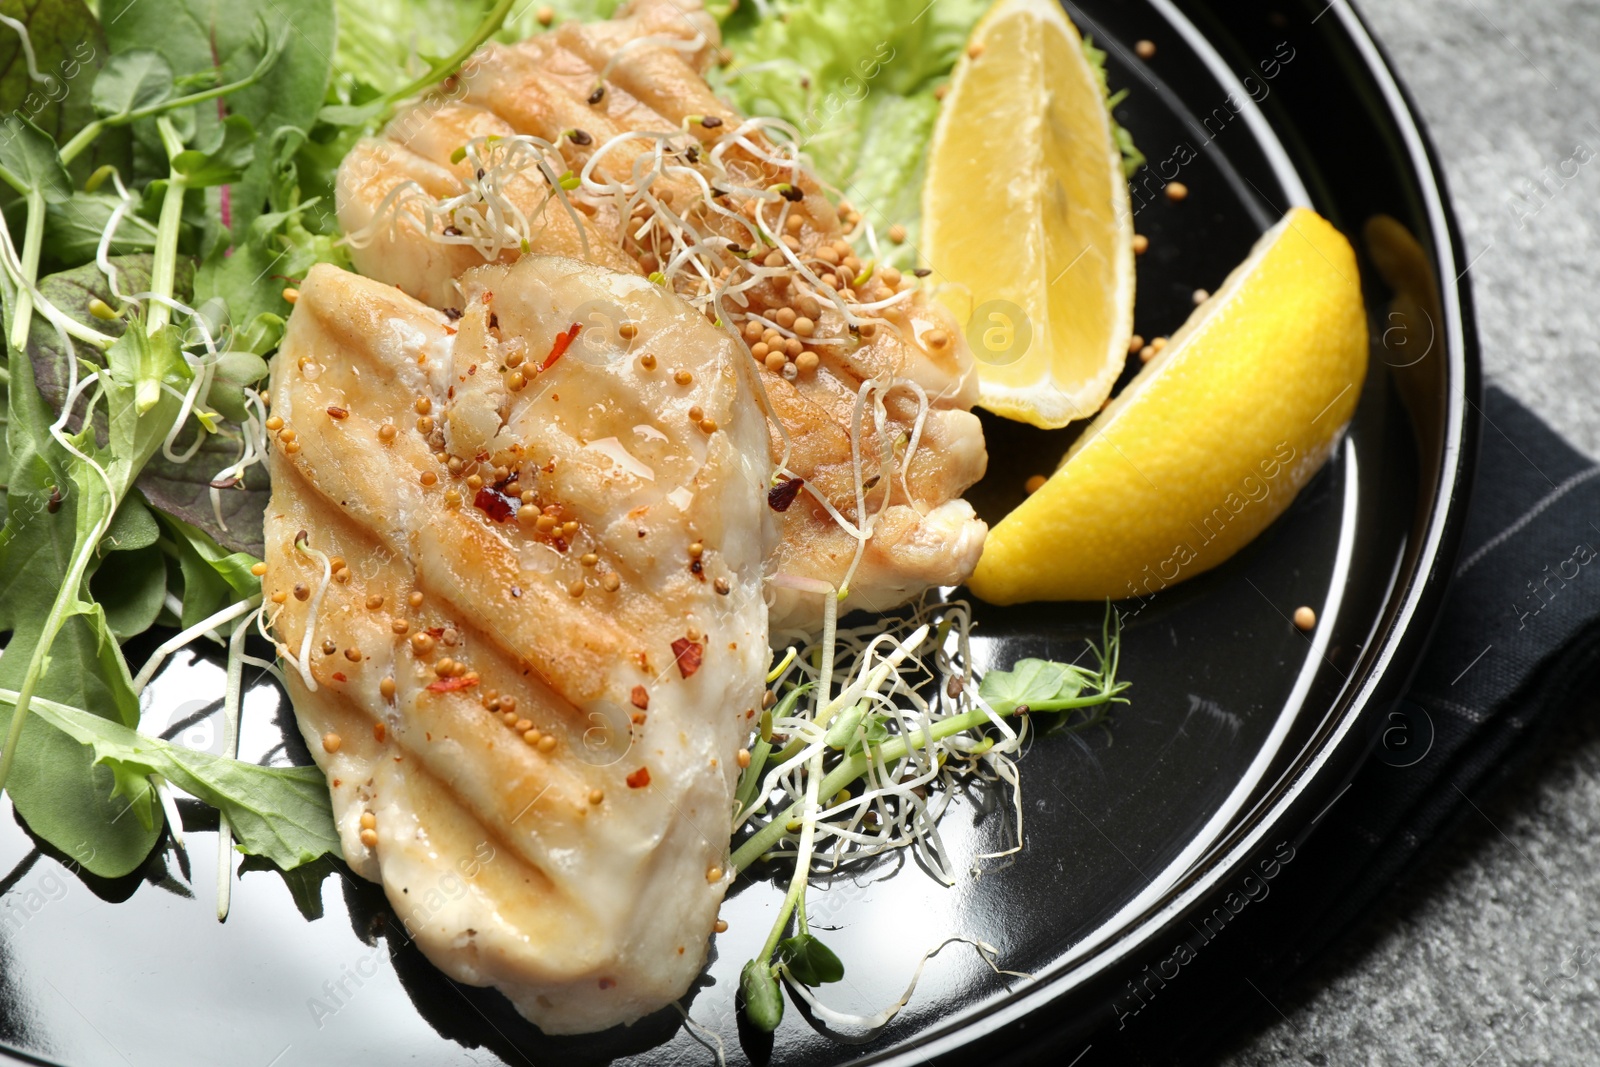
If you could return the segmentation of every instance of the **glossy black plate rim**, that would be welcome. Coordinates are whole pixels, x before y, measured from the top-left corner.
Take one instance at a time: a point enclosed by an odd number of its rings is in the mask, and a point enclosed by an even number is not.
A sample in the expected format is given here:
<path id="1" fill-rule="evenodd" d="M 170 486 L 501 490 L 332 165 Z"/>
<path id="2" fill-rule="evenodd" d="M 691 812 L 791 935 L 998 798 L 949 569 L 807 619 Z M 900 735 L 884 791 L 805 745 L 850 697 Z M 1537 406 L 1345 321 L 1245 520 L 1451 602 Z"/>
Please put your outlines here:
<path id="1" fill-rule="evenodd" d="M 1453 272 L 1454 279 L 1440 288 L 1445 387 L 1439 468 L 1431 489 L 1432 505 L 1416 559 L 1395 597 L 1399 604 L 1362 671 L 1342 692 L 1330 725 L 1268 798 L 1189 871 L 1180 888 L 1087 957 L 1007 998 L 981 1016 L 929 1032 L 913 1043 L 856 1062 L 909 1067 L 953 1060 L 982 1041 L 991 1049 L 984 1062 L 1000 1062 L 1001 1050 L 1011 1046 L 1013 1057 L 1048 1048 L 1069 1060 L 1076 1052 L 1064 1040 L 1083 1037 L 1116 1017 L 1109 1001 L 1121 989 L 1120 977 L 1136 973 L 1153 946 L 1218 905 L 1248 864 L 1278 841 L 1303 842 L 1345 790 L 1377 737 L 1372 727 L 1404 691 L 1432 637 L 1458 551 L 1480 434 L 1482 379 L 1466 256 L 1439 161 L 1411 100 L 1361 16 L 1347 0 L 1333 0 L 1318 18 L 1332 18 L 1376 86 L 1404 147 L 1430 229 L 1432 262 Z M 1193 26 L 1172 0 L 1150 0 L 1178 28 Z M 1017 1049 L 1023 1031 L 1032 1033 L 1025 1049 Z"/>

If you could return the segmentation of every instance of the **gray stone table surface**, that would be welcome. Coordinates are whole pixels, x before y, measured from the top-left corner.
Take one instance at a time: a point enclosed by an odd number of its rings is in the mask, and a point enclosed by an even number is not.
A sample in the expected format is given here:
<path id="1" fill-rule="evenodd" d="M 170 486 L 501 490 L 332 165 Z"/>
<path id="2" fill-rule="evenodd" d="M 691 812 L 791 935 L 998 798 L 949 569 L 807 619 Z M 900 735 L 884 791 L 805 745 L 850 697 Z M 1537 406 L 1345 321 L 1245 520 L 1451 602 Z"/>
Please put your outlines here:
<path id="1" fill-rule="evenodd" d="M 1228 1067 L 1305 1065 L 1600 1065 L 1600 714 L 1600 696 L 1570 710 L 1526 767 L 1455 834 L 1356 931 L 1289 989 L 1261 991 L 1273 1004 L 1264 1027 L 1241 1038 L 1220 1061 Z M 1442 158 L 1469 256 L 1485 369 L 1490 380 L 1509 390 L 1589 456 L 1600 454 L 1600 4 L 1593 0 L 1368 0 L 1359 6 L 1411 91 Z M 1545 171 L 1585 157 L 1574 178 L 1548 181 Z"/>

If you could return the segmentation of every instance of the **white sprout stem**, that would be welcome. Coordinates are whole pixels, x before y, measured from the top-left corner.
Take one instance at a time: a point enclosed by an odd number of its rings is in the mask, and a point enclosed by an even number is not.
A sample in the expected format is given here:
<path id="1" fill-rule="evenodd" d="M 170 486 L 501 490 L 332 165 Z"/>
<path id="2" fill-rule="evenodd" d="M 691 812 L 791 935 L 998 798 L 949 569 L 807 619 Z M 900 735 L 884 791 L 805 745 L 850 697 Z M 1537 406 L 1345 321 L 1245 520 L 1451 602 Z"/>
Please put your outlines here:
<path id="1" fill-rule="evenodd" d="M 175 847 L 182 852 L 187 852 L 186 842 L 183 833 L 181 819 L 169 784 L 159 775 L 151 774 L 148 778 L 157 795 Z"/>
<path id="2" fill-rule="evenodd" d="M 125 197 L 113 211 L 107 227 L 102 233 L 97 246 L 95 261 L 98 268 L 106 278 L 113 297 L 121 302 L 126 302 L 119 290 L 118 280 L 120 272 L 118 268 L 110 262 L 110 249 L 125 214 L 134 204 L 132 197 Z"/>
<path id="3" fill-rule="evenodd" d="M 241 658 L 244 664 L 262 669 L 275 679 L 280 685 L 286 687 L 285 677 L 276 663 L 253 656 L 246 655 Z"/>
<path id="4" fill-rule="evenodd" d="M 924 953 L 914 970 L 906 990 L 894 1004 L 870 1016 L 863 1016 L 836 1011 L 821 1003 L 809 989 L 793 979 L 785 966 L 784 975 L 792 991 L 807 1003 L 815 1016 L 831 1026 L 874 1031 L 882 1028 L 911 1000 L 926 963 L 930 958 L 952 943 L 963 943 L 973 946 L 987 965 L 997 974 L 1029 980 L 1034 979 L 1032 974 L 1001 969 L 997 964 L 998 950 L 984 941 L 962 936 L 953 936 Z"/>
<path id="5" fill-rule="evenodd" d="M 673 1006 L 680 1015 L 685 1029 L 691 1037 L 713 1054 L 715 1067 L 725 1067 L 726 1061 L 724 1043 L 720 1035 L 692 1019 L 680 1001 L 674 1001 Z"/>
<path id="6" fill-rule="evenodd" d="M 657 46 L 664 47 L 687 54 L 694 54 L 707 44 L 705 36 L 697 31 L 692 39 L 666 35 L 646 35 L 630 39 L 618 48 L 609 58 L 597 77 L 597 84 L 604 84 L 620 61 L 630 52 L 649 46 Z"/>
<path id="7" fill-rule="evenodd" d="M 237 759 L 239 723 L 242 698 L 242 675 L 244 663 L 244 644 L 251 628 L 251 620 L 247 617 L 236 621 L 229 643 L 226 688 L 223 711 L 224 741 L 224 755 L 230 759 Z M 227 814 L 219 809 L 217 891 L 217 921 L 225 921 L 230 910 L 233 869 L 233 837 Z"/>
<path id="8" fill-rule="evenodd" d="M 34 82 L 44 84 L 52 80 L 51 76 L 42 74 L 37 66 L 36 57 L 28 28 L 23 22 L 8 16 L 0 15 L 0 23 L 11 29 L 18 34 L 24 55 L 29 78 Z"/>
<path id="9" fill-rule="evenodd" d="M 186 646 L 196 638 L 216 629 L 220 625 L 246 615 L 260 606 L 262 597 L 258 594 L 247 599 L 230 605 L 185 629 L 161 644 L 149 658 L 133 681 L 133 689 L 136 695 L 141 695 L 163 663 L 174 652 Z"/>
<path id="10" fill-rule="evenodd" d="M 0 266 L 21 292 L 26 292 L 35 310 L 42 314 L 58 331 L 103 350 L 114 341 L 112 337 L 88 327 L 62 312 L 39 292 L 33 277 L 24 271 L 3 216 L 0 216 Z"/>
<path id="11" fill-rule="evenodd" d="M 183 603 L 169 591 L 164 598 L 164 607 L 177 618 L 181 620 L 183 613 Z M 205 632 L 202 636 L 218 644 L 226 644 L 224 640 L 216 630 L 212 629 Z"/>
<path id="12" fill-rule="evenodd" d="M 267 448 L 265 427 L 266 411 L 259 392 L 252 388 L 246 388 L 244 392 L 247 412 L 247 417 L 241 425 L 241 455 L 234 463 L 224 468 L 214 476 L 208 489 L 214 517 L 221 529 L 225 531 L 229 529 L 222 513 L 221 500 L 221 489 L 217 483 L 232 480 L 242 480 L 246 471 L 264 460 Z"/>
<path id="13" fill-rule="evenodd" d="M 797 908 L 804 924 L 804 898 L 815 840 L 820 784 L 824 773 L 823 758 L 824 745 L 819 738 L 809 756 L 805 801 L 802 811 L 798 854 L 789 888 L 777 919 L 759 958 L 764 961 L 770 959 L 789 921 L 790 916 Z M 830 687 L 833 664 L 833 634 L 835 629 L 838 601 L 830 586 L 824 601 L 825 632 L 818 685 L 818 709 L 822 707 Z"/>
<path id="14" fill-rule="evenodd" d="M 319 687 L 309 668 L 313 635 L 322 600 L 331 581 L 331 567 L 329 557 L 324 553 L 310 546 L 306 538 L 297 536 L 295 546 L 298 550 L 320 561 L 322 568 L 322 576 L 310 599 L 307 615 L 304 621 L 304 630 L 297 662 L 292 661 L 308 690 L 315 692 Z"/>

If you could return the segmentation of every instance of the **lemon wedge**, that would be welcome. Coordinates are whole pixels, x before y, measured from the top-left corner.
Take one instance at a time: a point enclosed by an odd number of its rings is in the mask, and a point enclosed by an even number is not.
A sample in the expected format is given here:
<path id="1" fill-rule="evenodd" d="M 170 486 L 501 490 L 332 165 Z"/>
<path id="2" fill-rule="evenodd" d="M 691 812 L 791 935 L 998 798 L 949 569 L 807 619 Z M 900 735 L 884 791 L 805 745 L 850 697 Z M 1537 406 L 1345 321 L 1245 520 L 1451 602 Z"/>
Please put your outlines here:
<path id="1" fill-rule="evenodd" d="M 976 26 L 950 84 L 931 143 L 924 193 L 924 257 L 957 317 L 968 318 L 967 336 L 978 362 L 981 406 L 1004 416 L 1051 429 L 1099 410 L 1125 363 L 1132 333 L 1134 292 L 1133 225 L 1127 185 L 1100 82 L 1085 55 L 1081 36 L 1055 0 L 999 0 Z"/>
<path id="2" fill-rule="evenodd" d="M 1333 226 L 1309 209 L 1296 208 L 1257 242 L 1250 255 L 1076 442 L 1052 477 L 991 531 L 970 587 L 979 597 L 1002 605 L 1026 601 L 1144 597 L 1219 565 L 1276 519 L 1326 459 L 1354 411 L 1367 368 L 1367 325 L 1353 248 Z"/>

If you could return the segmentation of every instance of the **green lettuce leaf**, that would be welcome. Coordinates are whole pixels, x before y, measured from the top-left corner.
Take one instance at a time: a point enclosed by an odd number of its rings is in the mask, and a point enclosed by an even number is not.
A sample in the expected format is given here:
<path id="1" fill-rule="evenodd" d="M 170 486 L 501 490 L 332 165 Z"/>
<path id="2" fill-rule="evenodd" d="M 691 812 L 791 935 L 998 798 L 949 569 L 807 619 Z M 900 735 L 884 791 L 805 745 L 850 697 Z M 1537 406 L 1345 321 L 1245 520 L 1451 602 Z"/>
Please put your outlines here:
<path id="1" fill-rule="evenodd" d="M 6 434 L 9 454 L 6 524 L 0 531 L 0 630 L 12 631 L 0 664 L 0 687 L 15 689 L 21 686 L 53 605 L 83 547 L 79 541 L 86 517 L 81 511 L 106 507 L 102 486 L 85 495 L 74 479 L 81 466 L 47 432 L 56 412 L 34 384 L 34 360 L 11 357 Z M 98 875 L 115 878 L 139 867 L 159 836 L 156 799 L 146 781 L 124 782 L 119 793 L 112 769 L 95 765 L 88 750 L 43 720 L 30 714 L 17 741 L 17 754 L 7 786 L 16 809 L 33 831 Z M 39 697 L 89 708 L 125 726 L 138 723 L 139 709 L 126 666 L 103 611 L 97 606 L 67 616 L 51 647 L 50 660 L 35 693 Z M 54 331 L 36 318 L 29 343 L 36 356 L 45 336 L 55 342 Z M 4 285 L 8 325 L 15 292 Z M 0 709 L 0 727 L 9 726 L 11 708 Z"/>
<path id="2" fill-rule="evenodd" d="M 245 552 L 231 552 L 221 546 L 202 530 L 168 514 L 161 514 L 160 521 L 170 536 L 169 547 L 178 560 L 182 579 L 182 626 L 188 628 L 229 604 L 260 593 L 260 581 L 249 570 L 259 559 Z"/>
<path id="3" fill-rule="evenodd" d="M 463 40 L 494 6 L 494 0 L 336 0 L 338 30 L 333 67 L 346 94 L 357 84 L 379 93 L 392 92 L 428 71 L 432 60 L 449 53 L 456 42 Z M 548 6 L 560 21 L 610 18 L 622 0 L 549 0 L 515 5 L 496 39 L 508 42 L 520 41 L 545 29 L 535 20 L 540 8 Z M 363 101 L 347 97 L 339 103 L 358 104 Z"/>
<path id="4" fill-rule="evenodd" d="M 317 767 L 267 767 L 191 749 L 148 736 L 72 705 L 34 698 L 33 713 L 93 752 L 95 763 L 111 768 L 119 785 L 144 782 L 153 773 L 224 813 L 242 851 L 268 860 L 288 871 L 326 855 L 338 856 L 340 847 L 325 779 Z M 0 704 L 16 700 L 15 691 L 0 691 Z"/>

